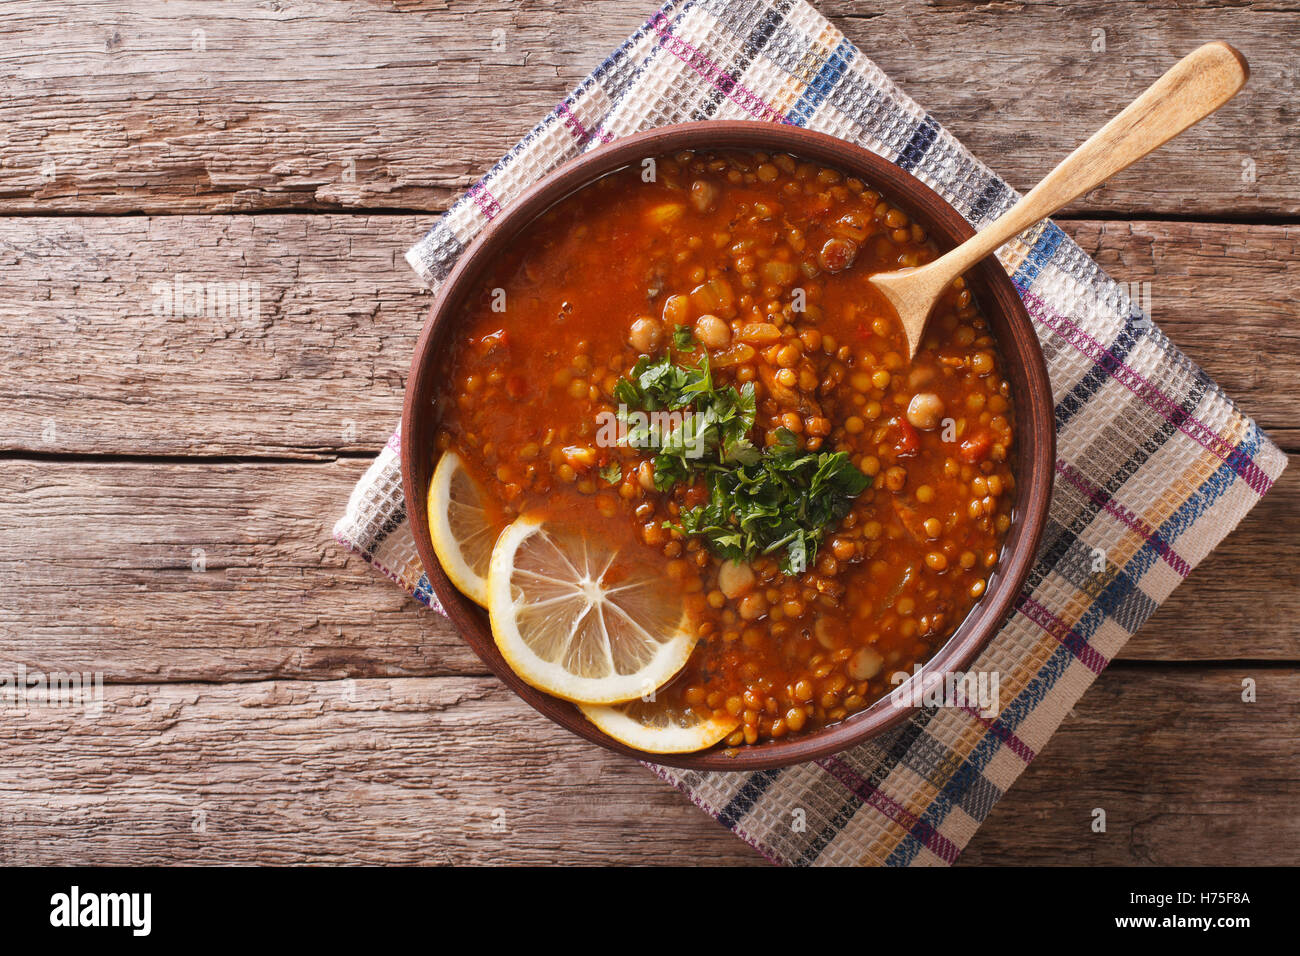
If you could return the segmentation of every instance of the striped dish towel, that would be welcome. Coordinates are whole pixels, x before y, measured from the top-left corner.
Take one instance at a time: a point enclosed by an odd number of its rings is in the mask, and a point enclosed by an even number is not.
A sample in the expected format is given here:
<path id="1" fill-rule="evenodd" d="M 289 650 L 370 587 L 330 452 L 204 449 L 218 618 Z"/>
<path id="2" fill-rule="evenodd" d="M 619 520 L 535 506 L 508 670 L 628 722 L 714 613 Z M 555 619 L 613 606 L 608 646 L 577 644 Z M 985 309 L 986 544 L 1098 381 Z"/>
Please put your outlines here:
<path id="1" fill-rule="evenodd" d="M 1055 489 L 1040 554 L 1012 615 L 971 670 L 999 674 L 1001 711 L 993 718 L 955 708 L 922 708 L 899 729 L 849 752 L 789 769 L 747 773 L 709 773 L 651 768 L 771 860 L 785 864 L 951 864 L 993 807 L 1047 741 L 1079 697 L 1153 611 L 1267 491 L 1286 466 L 1285 455 L 1135 307 L 1131 297 L 1054 224 L 1046 223 L 1003 247 L 998 255 L 1020 291 L 1041 339 L 1054 392 L 1058 438 Z M 978 227 L 998 217 L 1018 196 L 899 89 L 817 12 L 802 0 L 671 0 L 582 83 L 469 191 L 408 254 L 409 263 L 435 288 L 482 226 L 529 185 L 567 159 L 612 139 L 657 125 L 715 118 L 788 123 L 824 131 L 873 150 L 921 178 Z M 441 611 L 424 576 L 406 522 L 399 469 L 400 439 L 396 435 L 360 481 L 335 529 L 335 537 L 436 611 Z"/>

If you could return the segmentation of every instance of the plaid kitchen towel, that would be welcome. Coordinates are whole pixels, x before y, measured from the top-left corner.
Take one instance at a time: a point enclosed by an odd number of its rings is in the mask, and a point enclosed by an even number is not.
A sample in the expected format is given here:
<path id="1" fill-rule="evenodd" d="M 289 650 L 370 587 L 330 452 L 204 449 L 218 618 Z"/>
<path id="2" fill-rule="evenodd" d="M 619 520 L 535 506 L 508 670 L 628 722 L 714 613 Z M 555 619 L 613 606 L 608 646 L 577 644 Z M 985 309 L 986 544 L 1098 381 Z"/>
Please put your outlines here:
<path id="1" fill-rule="evenodd" d="M 781 771 L 701 773 L 654 766 L 656 772 L 773 861 L 790 864 L 952 864 L 997 801 L 1049 739 L 1073 704 L 1153 611 L 1265 493 L 1285 468 L 1286 458 L 1249 419 L 1133 305 L 1131 297 L 1054 224 L 1046 223 L 1005 246 L 998 253 L 1036 324 L 1053 385 L 1058 441 L 1055 489 L 1039 557 L 1008 621 L 972 668 L 1001 676 L 1001 711 L 991 719 L 957 708 L 922 708 L 900 729 L 838 756 Z M 619 48 L 453 206 L 407 257 L 426 282 L 436 287 L 480 228 L 532 182 L 579 153 L 634 131 L 681 121 L 736 118 L 807 126 L 850 140 L 895 162 L 933 187 L 978 228 L 999 216 L 1018 196 L 897 87 L 832 25 L 803 0 L 672 0 Z M 406 525 L 399 470 L 400 438 L 396 436 L 360 481 L 335 529 L 336 538 L 438 611 Z M 1105 553 L 1105 571 L 1097 573 L 1095 555 Z"/>

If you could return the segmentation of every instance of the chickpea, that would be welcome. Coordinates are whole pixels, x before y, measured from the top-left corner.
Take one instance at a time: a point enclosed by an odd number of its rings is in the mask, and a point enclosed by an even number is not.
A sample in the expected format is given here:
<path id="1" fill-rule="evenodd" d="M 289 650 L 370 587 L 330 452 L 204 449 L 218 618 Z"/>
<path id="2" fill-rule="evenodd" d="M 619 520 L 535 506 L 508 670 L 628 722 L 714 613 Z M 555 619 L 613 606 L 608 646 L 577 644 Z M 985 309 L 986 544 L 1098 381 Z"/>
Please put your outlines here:
<path id="1" fill-rule="evenodd" d="M 849 660 L 847 667 L 848 674 L 855 680 L 869 680 L 878 674 L 884 662 L 883 656 L 872 647 L 862 647 L 857 650 Z"/>
<path id="2" fill-rule="evenodd" d="M 656 320 L 647 316 L 643 316 L 636 319 L 632 324 L 629 337 L 629 342 L 632 347 L 642 354 L 652 354 L 658 347 L 662 338 L 662 325 Z"/>
<path id="3" fill-rule="evenodd" d="M 908 406 L 906 416 L 908 421 L 916 428 L 922 430 L 932 430 L 937 427 L 942 419 L 944 411 L 944 404 L 942 400 L 937 394 L 929 392 L 921 392 L 913 396 Z"/>
<path id="4" fill-rule="evenodd" d="M 885 471 L 884 478 L 884 484 L 887 490 L 895 492 L 901 491 L 905 485 L 907 474 L 906 469 L 900 466 L 892 466 Z"/>
<path id="5" fill-rule="evenodd" d="M 712 349 L 718 349 L 727 346 L 731 339 L 731 331 L 728 324 L 714 314 L 704 314 L 697 319 L 695 325 L 695 337 L 705 346 Z"/>
<path id="6" fill-rule="evenodd" d="M 697 211 L 701 213 L 711 212 L 715 205 L 719 192 L 718 187 L 707 180 L 701 179 L 692 183 L 690 190 L 691 200 Z"/>
<path id="7" fill-rule="evenodd" d="M 732 561 L 724 561 L 719 570 L 718 581 L 718 588 L 726 598 L 734 599 L 746 594 L 752 590 L 755 584 L 756 576 L 753 570 L 749 565 Z"/>

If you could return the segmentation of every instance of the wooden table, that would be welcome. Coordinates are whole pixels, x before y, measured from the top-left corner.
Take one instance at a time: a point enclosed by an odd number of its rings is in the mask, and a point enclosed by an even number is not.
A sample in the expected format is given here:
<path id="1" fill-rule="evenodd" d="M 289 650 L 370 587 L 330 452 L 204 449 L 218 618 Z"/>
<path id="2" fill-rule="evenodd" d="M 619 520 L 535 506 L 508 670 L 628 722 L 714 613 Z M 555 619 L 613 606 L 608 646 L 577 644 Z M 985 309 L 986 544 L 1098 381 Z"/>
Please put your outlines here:
<path id="1" fill-rule="evenodd" d="M 762 862 L 756 854 L 636 764 L 570 738 L 511 698 L 443 623 L 332 543 L 329 530 L 353 484 L 395 425 L 411 346 L 429 300 L 401 256 L 448 204 L 651 11 L 647 3 L 581 0 L 229 3 L 47 0 L 0 5 L 0 665 L 45 671 L 102 671 L 107 683 L 102 717 L 51 708 L 4 714 L 0 726 L 0 862 Z M 1185 52 L 1211 37 L 1239 45 L 1254 68 L 1248 91 L 1216 117 L 1073 206 L 1060 222 L 1117 279 L 1149 283 L 1154 319 L 1286 448 L 1300 451 L 1300 359 L 1295 274 L 1300 182 L 1294 170 L 1300 5 L 1272 4 L 872 2 L 820 6 L 878 64 L 1014 185 L 1024 188 Z M 1300 863 L 1300 656 L 1297 652 L 1300 468 L 1294 468 L 1106 671 L 966 850 L 963 863 Z M 170 318 L 157 306 L 160 287 L 178 280 L 256 282 L 261 315 Z M 1090 830 L 1095 807 L 1107 810 L 1107 833 Z M 1241 701 L 1244 677 L 1257 681 L 1258 702 Z"/>

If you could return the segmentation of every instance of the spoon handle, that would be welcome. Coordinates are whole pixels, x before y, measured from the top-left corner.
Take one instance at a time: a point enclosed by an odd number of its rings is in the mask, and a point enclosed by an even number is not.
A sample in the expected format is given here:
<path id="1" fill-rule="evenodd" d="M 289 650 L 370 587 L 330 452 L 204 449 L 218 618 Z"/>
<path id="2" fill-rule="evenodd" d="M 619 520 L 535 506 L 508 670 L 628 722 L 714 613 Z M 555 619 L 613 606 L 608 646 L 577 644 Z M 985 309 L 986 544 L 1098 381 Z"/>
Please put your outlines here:
<path id="1" fill-rule="evenodd" d="M 1182 59 L 1123 110 L 1061 162 L 1050 174 L 996 221 L 938 260 L 955 277 L 1015 236 L 1124 169 L 1221 107 L 1243 87 L 1250 73 L 1246 62 L 1239 52 L 1225 42 L 1208 42 Z"/>

